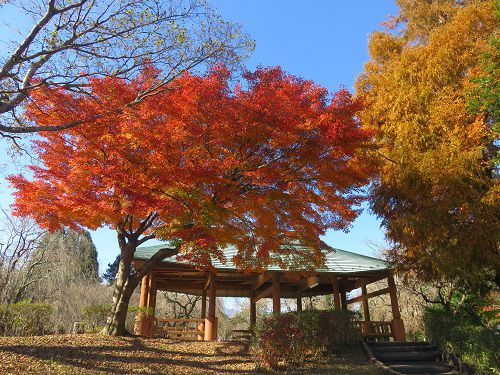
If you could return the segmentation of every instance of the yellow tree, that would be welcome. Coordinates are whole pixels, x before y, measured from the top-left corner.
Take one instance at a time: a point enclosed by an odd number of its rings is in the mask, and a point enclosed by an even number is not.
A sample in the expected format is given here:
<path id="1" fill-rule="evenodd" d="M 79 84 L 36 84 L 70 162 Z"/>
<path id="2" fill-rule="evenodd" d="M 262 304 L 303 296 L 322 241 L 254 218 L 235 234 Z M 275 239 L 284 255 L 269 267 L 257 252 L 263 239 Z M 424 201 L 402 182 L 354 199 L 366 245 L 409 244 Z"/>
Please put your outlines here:
<path id="1" fill-rule="evenodd" d="M 468 287 L 478 287 L 486 281 L 498 280 L 500 266 L 499 251 L 500 218 L 498 168 L 494 161 L 495 148 L 498 144 L 498 134 L 483 114 L 468 111 L 467 98 L 478 78 L 484 74 L 482 57 L 492 45 L 488 42 L 495 34 L 496 22 L 493 1 L 413 0 L 398 0 L 400 14 L 387 21 L 387 31 L 372 33 L 369 43 L 370 58 L 356 84 L 357 93 L 365 98 L 366 108 L 360 115 L 365 126 L 378 129 L 377 139 L 379 147 L 376 156 L 381 164 L 380 177 L 373 185 L 371 196 L 371 208 L 382 220 L 393 246 L 388 255 L 403 270 L 413 270 L 424 280 L 449 279 Z"/>

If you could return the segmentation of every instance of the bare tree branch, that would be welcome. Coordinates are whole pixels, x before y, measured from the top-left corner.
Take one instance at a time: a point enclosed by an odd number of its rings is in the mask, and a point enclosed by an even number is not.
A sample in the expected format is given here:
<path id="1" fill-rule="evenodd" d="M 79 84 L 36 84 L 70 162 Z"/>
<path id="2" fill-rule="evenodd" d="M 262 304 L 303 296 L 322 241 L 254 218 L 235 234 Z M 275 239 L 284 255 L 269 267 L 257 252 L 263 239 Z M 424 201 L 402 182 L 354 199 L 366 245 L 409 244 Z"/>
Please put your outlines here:
<path id="1" fill-rule="evenodd" d="M 125 108 L 109 108 L 91 118 L 76 118 L 68 123 L 43 126 L 38 126 L 19 116 L 23 110 L 33 91 L 45 87 L 59 88 L 77 95 L 91 95 L 87 83 L 88 78 L 101 77 L 117 77 L 128 80 L 138 76 L 146 63 L 155 66 L 162 72 L 157 81 L 143 88 L 125 107 L 134 105 L 146 98 L 164 91 L 169 83 L 185 71 L 208 66 L 216 62 L 222 62 L 229 66 L 237 66 L 253 47 L 253 42 L 241 32 L 240 27 L 224 21 L 202 0 L 111 0 L 105 1 L 83 0 L 75 2 L 56 2 L 52 0 L 16 0 L 3 5 L 0 11 L 12 6 L 33 20 L 33 26 L 20 41 L 12 41 L 12 48 L 0 62 L 0 134 L 22 134 L 43 131 L 58 131 L 74 127 L 123 110 Z M 3 136 L 7 139 L 17 139 Z"/>

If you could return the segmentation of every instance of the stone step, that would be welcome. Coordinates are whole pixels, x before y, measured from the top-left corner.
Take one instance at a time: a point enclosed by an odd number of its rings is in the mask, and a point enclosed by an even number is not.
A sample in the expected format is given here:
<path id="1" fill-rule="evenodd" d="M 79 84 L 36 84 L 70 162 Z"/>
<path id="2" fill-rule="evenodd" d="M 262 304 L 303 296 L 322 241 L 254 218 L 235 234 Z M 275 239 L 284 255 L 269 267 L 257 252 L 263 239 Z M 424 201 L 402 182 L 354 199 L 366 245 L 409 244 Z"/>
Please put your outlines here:
<path id="1" fill-rule="evenodd" d="M 440 353 L 439 351 L 408 351 L 400 352 L 396 351 L 392 352 L 387 351 L 385 352 L 380 352 L 374 353 L 375 357 L 384 362 L 403 362 L 410 361 L 408 362 L 425 361 L 435 361 L 439 359 Z"/>
<path id="2" fill-rule="evenodd" d="M 453 366 L 447 365 L 443 363 L 435 361 L 422 361 L 414 362 L 386 362 L 385 364 L 390 368 L 403 374 L 440 374 L 453 373 L 454 369 Z"/>

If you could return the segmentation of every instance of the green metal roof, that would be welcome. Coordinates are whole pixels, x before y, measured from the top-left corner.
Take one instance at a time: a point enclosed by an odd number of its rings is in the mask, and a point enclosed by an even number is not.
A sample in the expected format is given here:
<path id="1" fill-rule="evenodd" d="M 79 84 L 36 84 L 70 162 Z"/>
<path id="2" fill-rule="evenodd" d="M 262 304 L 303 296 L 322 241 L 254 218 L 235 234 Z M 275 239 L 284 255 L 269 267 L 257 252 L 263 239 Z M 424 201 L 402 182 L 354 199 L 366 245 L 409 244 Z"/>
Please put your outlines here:
<path id="1" fill-rule="evenodd" d="M 329 272 L 341 274 L 358 273 L 363 272 L 387 270 L 391 268 L 388 263 L 380 259 L 367 256 L 343 250 L 328 247 L 323 250 L 326 256 L 325 263 L 325 267 L 315 270 L 318 272 Z M 216 259 L 212 259 L 212 263 L 216 269 L 225 270 L 235 270 L 237 269 L 231 259 L 237 254 L 237 248 L 230 246 L 223 249 L 223 251 L 226 261 L 225 265 Z M 134 259 L 139 260 L 148 260 L 160 249 L 169 245 L 156 245 L 150 246 L 138 247 L 134 255 Z M 162 261 L 168 263 L 184 264 L 188 265 L 190 263 L 178 261 L 175 256 L 171 256 Z M 272 271 L 289 271 L 281 269 L 278 265 L 274 265 L 268 268 Z"/>

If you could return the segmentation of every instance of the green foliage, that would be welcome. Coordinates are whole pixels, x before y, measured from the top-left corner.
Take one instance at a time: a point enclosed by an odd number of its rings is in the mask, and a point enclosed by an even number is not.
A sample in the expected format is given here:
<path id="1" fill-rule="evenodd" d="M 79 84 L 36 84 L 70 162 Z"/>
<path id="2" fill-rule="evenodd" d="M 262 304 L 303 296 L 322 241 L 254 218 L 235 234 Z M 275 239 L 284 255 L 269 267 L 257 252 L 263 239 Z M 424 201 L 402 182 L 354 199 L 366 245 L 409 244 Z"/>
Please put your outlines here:
<path id="1" fill-rule="evenodd" d="M 45 303 L 32 303 L 28 301 L 22 301 L 20 302 L 8 305 L 0 305 L 0 334 L 8 336 L 26 336 L 41 335 L 50 333 L 51 321 L 50 321 L 52 310 L 51 306 Z"/>
<path id="2" fill-rule="evenodd" d="M 500 357 L 498 351 L 500 347 L 500 337 L 497 333 L 497 328 L 484 324 L 481 318 L 482 312 L 476 313 L 467 308 L 454 309 L 436 305 L 427 309 L 424 315 L 424 321 L 427 337 L 441 347 L 458 356 L 466 363 L 474 366 L 483 373 L 488 374 L 500 374 Z"/>
<path id="3" fill-rule="evenodd" d="M 100 332 L 105 325 L 112 306 L 107 304 L 98 304 L 94 305 L 89 305 L 84 307 L 81 312 L 86 333 L 87 332 Z M 129 332 L 133 332 L 133 330 L 136 318 L 140 312 L 143 316 L 148 317 L 153 314 L 153 310 L 147 307 L 129 306 L 126 321 L 126 327 Z"/>
<path id="4" fill-rule="evenodd" d="M 327 311 L 309 309 L 299 312 L 293 312 L 276 315 L 263 319 L 258 328 L 256 336 L 256 354 L 263 364 L 270 367 L 276 367 L 280 364 L 287 366 L 302 364 L 308 354 L 316 355 L 326 352 L 332 352 L 341 347 L 355 343 L 359 337 L 359 333 L 353 325 L 354 313 L 347 311 Z"/>
<path id="5" fill-rule="evenodd" d="M 85 325 L 85 331 L 92 332 L 99 332 L 104 326 L 108 315 L 111 309 L 111 305 L 103 304 L 98 304 L 96 305 L 90 305 L 83 307 L 81 312 L 84 318 L 83 322 Z"/>
<path id="6" fill-rule="evenodd" d="M 120 254 L 119 254 L 114 261 L 114 262 L 108 264 L 108 267 L 104 273 L 102 277 L 109 285 L 113 284 L 115 281 L 118 270 L 121 257 Z"/>

